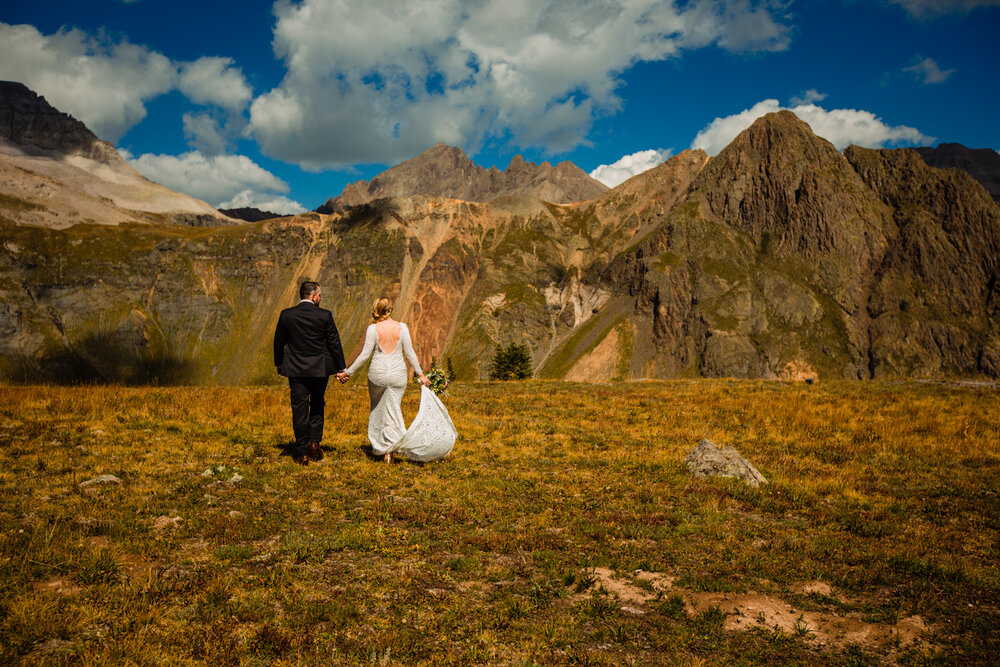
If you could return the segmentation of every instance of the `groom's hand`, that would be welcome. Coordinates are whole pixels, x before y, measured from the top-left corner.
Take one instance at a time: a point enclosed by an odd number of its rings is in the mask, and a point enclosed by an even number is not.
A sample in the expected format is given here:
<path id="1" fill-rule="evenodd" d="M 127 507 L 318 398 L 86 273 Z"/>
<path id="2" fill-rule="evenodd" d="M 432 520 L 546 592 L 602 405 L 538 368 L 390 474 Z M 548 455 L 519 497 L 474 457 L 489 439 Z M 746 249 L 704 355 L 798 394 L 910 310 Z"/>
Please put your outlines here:
<path id="1" fill-rule="evenodd" d="M 338 380 L 342 383 L 346 383 L 350 376 L 345 372 L 347 371 L 342 371 L 338 373 L 337 372 L 336 376 Z"/>
<path id="2" fill-rule="evenodd" d="M 281 371 L 280 366 L 276 366 L 276 371 L 278 375 L 284 377 L 284 376 Z"/>

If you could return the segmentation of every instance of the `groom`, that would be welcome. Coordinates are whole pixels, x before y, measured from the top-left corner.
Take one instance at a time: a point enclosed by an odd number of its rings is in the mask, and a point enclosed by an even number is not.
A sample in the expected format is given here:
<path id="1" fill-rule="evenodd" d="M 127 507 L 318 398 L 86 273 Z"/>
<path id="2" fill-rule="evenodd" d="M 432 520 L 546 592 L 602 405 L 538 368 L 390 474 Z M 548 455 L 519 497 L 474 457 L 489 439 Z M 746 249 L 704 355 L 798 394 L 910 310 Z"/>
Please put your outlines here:
<path id="1" fill-rule="evenodd" d="M 346 366 L 338 332 L 331 311 L 320 308 L 321 292 L 318 282 L 306 281 L 301 284 L 299 292 L 300 301 L 297 306 L 283 310 L 279 316 L 273 343 L 274 361 L 278 374 L 288 378 L 295 440 L 294 462 L 307 466 L 310 460 L 320 460 L 323 455 L 321 445 L 324 421 L 325 395 L 329 375 L 336 373 Z"/>

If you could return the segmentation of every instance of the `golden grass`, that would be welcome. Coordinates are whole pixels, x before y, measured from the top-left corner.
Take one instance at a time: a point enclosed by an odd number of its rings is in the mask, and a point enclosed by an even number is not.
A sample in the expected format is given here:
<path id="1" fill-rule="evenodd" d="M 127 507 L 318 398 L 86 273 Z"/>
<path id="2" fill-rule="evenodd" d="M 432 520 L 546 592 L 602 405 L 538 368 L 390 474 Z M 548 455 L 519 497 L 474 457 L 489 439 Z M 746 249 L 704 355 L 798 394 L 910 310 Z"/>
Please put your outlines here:
<path id="1" fill-rule="evenodd" d="M 364 454 L 368 396 L 362 387 L 329 388 L 325 460 L 301 469 L 282 453 L 291 431 L 286 389 L 0 386 L 0 663 L 369 664 L 743 664 L 989 663 L 1000 659 L 1000 393 L 997 389 L 913 383 L 828 383 L 811 386 L 771 382 L 681 381 L 600 385 L 543 382 L 454 384 L 446 400 L 461 437 L 446 461 L 425 465 L 375 463 Z M 683 595 L 768 593 L 806 609 L 887 626 L 918 614 L 930 629 L 917 644 L 895 646 L 860 642 L 829 645 L 779 631 L 727 632 L 719 610 L 684 614 Z M 681 462 L 702 436 L 738 448 L 772 483 L 757 491 L 728 480 L 692 480 Z M 609 568 L 631 585 L 644 585 L 636 570 L 671 577 L 681 594 L 656 596 L 638 613 L 626 613 L 615 595 L 594 584 L 594 568 Z M 797 581 L 828 582 L 832 595 L 795 594 Z M 80 483 L 104 473 L 119 476 L 122 484 L 82 488 Z M 416 391 L 403 404 L 409 419 L 415 414 Z"/>

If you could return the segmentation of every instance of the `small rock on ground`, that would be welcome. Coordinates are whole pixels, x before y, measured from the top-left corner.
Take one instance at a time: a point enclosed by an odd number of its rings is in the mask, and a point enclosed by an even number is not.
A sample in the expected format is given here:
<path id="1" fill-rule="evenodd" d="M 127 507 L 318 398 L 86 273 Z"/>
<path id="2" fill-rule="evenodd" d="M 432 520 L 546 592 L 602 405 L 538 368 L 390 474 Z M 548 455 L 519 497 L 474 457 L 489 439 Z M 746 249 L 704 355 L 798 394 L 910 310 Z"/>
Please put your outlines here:
<path id="1" fill-rule="evenodd" d="M 116 485 L 121 483 L 120 479 L 113 475 L 105 474 L 80 483 L 79 486 L 83 488 L 97 485 L 112 484 Z"/>
<path id="2" fill-rule="evenodd" d="M 708 477 L 712 476 L 731 477 L 736 477 L 752 487 L 758 487 L 762 484 L 767 484 L 767 481 L 756 468 L 740 455 L 735 448 L 728 446 L 719 447 L 709 440 L 703 438 L 698 445 L 685 459 L 685 463 L 695 477 Z"/>

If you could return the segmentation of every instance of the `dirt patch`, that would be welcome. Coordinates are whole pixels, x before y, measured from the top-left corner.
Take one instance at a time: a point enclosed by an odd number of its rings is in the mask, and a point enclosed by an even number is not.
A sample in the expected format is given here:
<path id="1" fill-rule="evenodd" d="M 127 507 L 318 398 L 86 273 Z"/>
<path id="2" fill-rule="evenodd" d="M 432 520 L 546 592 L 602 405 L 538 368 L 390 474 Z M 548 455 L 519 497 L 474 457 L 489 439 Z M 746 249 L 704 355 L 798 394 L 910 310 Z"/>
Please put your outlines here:
<path id="1" fill-rule="evenodd" d="M 841 647 L 851 644 L 880 649 L 908 646 L 922 641 L 921 636 L 930 629 L 921 616 L 906 617 L 893 624 L 867 623 L 856 614 L 839 615 L 831 612 L 804 611 L 775 596 L 754 593 L 740 594 L 708 593 L 689 590 L 675 586 L 676 578 L 665 574 L 637 571 L 632 574 L 631 580 L 616 578 L 612 569 L 597 568 L 591 572 L 595 580 L 594 589 L 603 591 L 619 600 L 624 613 L 646 612 L 645 606 L 665 593 L 680 595 L 684 599 L 686 612 L 692 616 L 715 607 L 726 615 L 724 629 L 728 631 L 745 631 L 760 627 L 802 637 L 819 645 Z M 812 581 L 793 584 L 790 589 L 797 594 L 833 596 L 833 589 L 823 582 Z M 575 595 L 574 602 L 583 599 L 587 594 Z"/>
<path id="2" fill-rule="evenodd" d="M 170 528 L 176 528 L 183 519 L 180 517 L 172 517 L 165 515 L 157 516 L 153 521 L 153 528 L 158 531 L 161 531 Z"/>
<path id="3" fill-rule="evenodd" d="M 819 581 L 810 581 L 808 582 L 796 582 L 789 587 L 792 592 L 802 595 L 820 595 L 830 597 L 834 594 L 830 585 Z"/>
<path id="4" fill-rule="evenodd" d="M 609 381 L 614 374 L 616 361 L 618 357 L 619 335 L 616 329 L 612 329 L 604 339 L 595 348 L 580 359 L 565 376 L 566 381 Z"/>
<path id="5" fill-rule="evenodd" d="M 82 588 L 69 579 L 63 578 L 55 578 L 44 581 L 35 583 L 33 587 L 36 592 L 51 592 L 62 595 L 72 595 L 80 592 Z"/>

